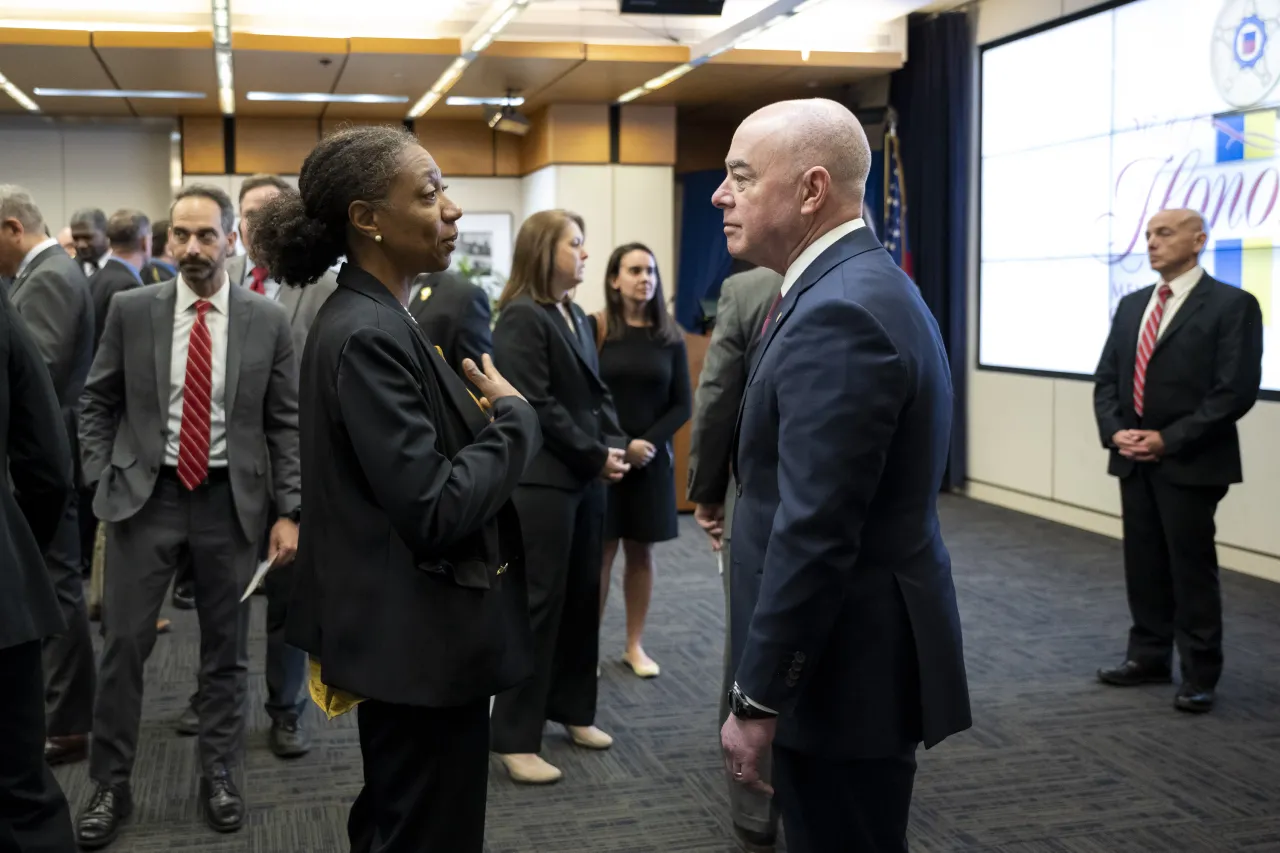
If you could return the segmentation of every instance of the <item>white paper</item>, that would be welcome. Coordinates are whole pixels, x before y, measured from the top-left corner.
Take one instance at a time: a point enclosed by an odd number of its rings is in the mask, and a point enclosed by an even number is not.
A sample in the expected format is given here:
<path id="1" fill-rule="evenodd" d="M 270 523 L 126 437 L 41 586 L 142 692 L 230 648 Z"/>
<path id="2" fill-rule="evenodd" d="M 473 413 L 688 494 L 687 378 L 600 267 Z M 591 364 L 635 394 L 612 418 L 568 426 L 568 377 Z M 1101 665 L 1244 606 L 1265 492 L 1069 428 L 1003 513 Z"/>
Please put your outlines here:
<path id="1" fill-rule="evenodd" d="M 244 592 L 240 600 L 241 604 L 249 599 L 249 598 L 261 584 L 267 573 L 274 564 L 274 560 L 268 559 L 259 564 L 250 582 Z"/>
<path id="2" fill-rule="evenodd" d="M 716 554 L 718 573 L 719 576 L 723 576 L 724 572 L 723 551 L 717 551 Z"/>

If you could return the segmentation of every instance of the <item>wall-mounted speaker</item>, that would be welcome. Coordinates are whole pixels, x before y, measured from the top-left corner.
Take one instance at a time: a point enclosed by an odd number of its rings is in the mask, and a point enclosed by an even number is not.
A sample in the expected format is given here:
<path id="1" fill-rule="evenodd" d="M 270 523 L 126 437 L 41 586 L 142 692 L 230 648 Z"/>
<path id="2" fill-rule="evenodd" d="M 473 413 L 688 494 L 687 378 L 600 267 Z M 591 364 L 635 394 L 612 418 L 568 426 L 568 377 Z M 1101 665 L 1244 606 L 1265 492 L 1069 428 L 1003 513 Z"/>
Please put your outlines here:
<path id="1" fill-rule="evenodd" d="M 683 15 L 718 16 L 722 14 L 724 0 L 619 0 L 620 14 Z"/>

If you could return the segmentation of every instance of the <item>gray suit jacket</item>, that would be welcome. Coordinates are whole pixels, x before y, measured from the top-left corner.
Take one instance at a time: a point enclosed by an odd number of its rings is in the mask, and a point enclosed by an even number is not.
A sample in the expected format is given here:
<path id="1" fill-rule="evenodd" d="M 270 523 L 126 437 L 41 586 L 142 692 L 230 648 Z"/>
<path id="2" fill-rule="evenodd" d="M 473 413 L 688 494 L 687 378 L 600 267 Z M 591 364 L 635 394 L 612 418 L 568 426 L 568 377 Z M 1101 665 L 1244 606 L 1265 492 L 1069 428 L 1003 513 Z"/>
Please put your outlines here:
<path id="1" fill-rule="evenodd" d="M 695 397 L 689 468 L 688 498 L 694 502 L 707 504 L 726 503 L 724 537 L 731 535 L 735 490 L 731 472 L 733 438 L 748 371 L 768 311 L 781 290 L 783 277 L 770 270 L 758 268 L 731 276 L 722 285 L 713 332 L 703 365 Z"/>
<path id="2" fill-rule="evenodd" d="M 81 450 L 86 483 L 97 483 L 94 510 L 100 519 L 111 522 L 125 521 L 141 509 L 151 495 L 164 460 L 168 431 L 171 362 L 177 282 L 173 280 L 116 294 L 111 303 L 104 331 L 85 391 L 80 426 Z M 276 512 L 284 516 L 300 506 L 297 372 L 288 319 L 279 304 L 234 285 L 229 292 L 229 324 L 225 392 L 229 473 L 235 505 L 244 534 L 252 543 L 261 537 L 267 517 L 269 495 L 275 495 Z"/>
<path id="3" fill-rule="evenodd" d="M 82 393 L 93 356 L 94 334 L 94 317 L 91 293 L 88 282 L 79 266 L 60 246 L 54 245 L 38 255 L 12 284 L 10 298 L 33 338 L 49 371 L 60 406 L 65 412 L 74 410 Z"/>
<path id="4" fill-rule="evenodd" d="M 318 281 L 305 287 L 299 287 L 282 283 L 276 300 L 285 310 L 290 323 L 296 360 L 299 367 L 307 335 L 320 308 L 337 287 L 337 277 L 331 272 L 326 272 Z M 230 258 L 227 264 L 227 273 L 232 284 L 248 287 L 251 282 L 245 254 Z"/>

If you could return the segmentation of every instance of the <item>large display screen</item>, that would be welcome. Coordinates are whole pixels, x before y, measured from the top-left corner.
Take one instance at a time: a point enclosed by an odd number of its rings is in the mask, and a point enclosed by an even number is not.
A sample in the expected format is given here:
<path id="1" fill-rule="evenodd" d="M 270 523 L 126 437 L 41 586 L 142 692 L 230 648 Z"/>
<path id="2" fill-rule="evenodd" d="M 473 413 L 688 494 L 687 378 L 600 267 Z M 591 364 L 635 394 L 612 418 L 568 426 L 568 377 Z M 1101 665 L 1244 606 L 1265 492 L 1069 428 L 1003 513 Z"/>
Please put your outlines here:
<path id="1" fill-rule="evenodd" d="M 1191 207 L 1204 213 L 1210 237 L 1201 264 L 1216 278 L 1252 292 L 1260 302 L 1265 323 L 1263 388 L 1280 392 L 1280 341 L 1276 337 L 1280 266 L 1280 0 L 1137 0 L 1127 4 L 990 46 L 981 57 L 979 363 L 981 367 L 1089 377 L 1095 369 L 1119 298 L 1158 279 L 1147 262 L 1145 234 L 1147 220 L 1161 208 Z"/>

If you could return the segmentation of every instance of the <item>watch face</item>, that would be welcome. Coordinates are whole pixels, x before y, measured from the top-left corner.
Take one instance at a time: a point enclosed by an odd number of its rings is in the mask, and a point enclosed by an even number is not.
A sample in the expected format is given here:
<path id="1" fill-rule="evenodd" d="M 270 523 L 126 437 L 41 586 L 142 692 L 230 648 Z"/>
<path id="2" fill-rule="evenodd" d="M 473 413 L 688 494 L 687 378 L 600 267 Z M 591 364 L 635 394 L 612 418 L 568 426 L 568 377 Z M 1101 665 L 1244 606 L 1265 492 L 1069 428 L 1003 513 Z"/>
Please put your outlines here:
<path id="1" fill-rule="evenodd" d="M 1231 106 L 1243 108 L 1259 103 L 1272 91 L 1280 77 L 1280 0 L 1226 0 L 1214 26 L 1211 51 L 1211 72 L 1217 91 Z"/>

